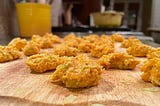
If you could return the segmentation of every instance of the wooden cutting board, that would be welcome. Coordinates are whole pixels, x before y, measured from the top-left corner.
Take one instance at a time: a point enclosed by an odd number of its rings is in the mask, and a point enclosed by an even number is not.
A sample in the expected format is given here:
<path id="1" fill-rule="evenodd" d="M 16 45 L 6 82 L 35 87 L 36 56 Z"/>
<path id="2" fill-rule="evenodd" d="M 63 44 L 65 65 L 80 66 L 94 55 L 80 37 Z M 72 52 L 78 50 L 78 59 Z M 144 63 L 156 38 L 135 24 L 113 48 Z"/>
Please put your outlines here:
<path id="1" fill-rule="evenodd" d="M 64 100 L 70 95 L 76 96 L 76 98 L 73 102 L 66 104 L 69 106 L 90 106 L 97 103 L 106 106 L 110 105 L 123 106 L 142 106 L 146 105 L 151 106 L 158 106 L 160 103 L 160 92 L 152 92 L 143 90 L 146 88 L 150 88 L 154 87 L 152 84 L 142 81 L 140 76 L 141 74 L 140 70 L 140 66 L 143 64 L 144 58 L 141 58 L 142 63 L 138 65 L 135 69 L 131 71 L 127 70 L 114 70 L 116 69 L 107 70 L 103 73 L 102 78 L 98 86 L 93 87 L 85 89 L 68 89 L 61 85 L 51 83 L 49 79 L 49 75 L 54 72 L 48 72 L 41 74 L 36 74 L 32 73 L 25 63 L 26 58 L 21 59 L 10 62 L 2 63 L 0 65 L 0 106 L 36 106 L 60 106 L 64 105 Z M 116 44 L 116 52 L 125 52 L 125 49 L 119 48 L 119 44 Z"/>

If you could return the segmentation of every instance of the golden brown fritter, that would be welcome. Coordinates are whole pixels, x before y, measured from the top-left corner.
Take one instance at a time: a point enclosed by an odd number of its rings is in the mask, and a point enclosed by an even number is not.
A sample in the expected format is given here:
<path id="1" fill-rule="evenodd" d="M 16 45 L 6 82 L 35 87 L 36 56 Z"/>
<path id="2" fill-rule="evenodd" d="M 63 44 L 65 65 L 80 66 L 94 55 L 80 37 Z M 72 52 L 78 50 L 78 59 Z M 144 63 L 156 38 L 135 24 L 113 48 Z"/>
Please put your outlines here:
<path id="1" fill-rule="evenodd" d="M 154 58 L 152 59 L 146 60 L 144 64 L 141 68 L 141 70 L 143 73 L 141 77 L 142 77 L 142 80 L 150 82 L 154 84 L 155 85 L 160 86 L 160 59 L 158 58 Z"/>
<path id="2" fill-rule="evenodd" d="M 15 48 L 20 51 L 22 50 L 27 43 L 27 40 L 26 39 L 22 39 L 18 37 L 19 38 L 14 38 L 13 40 L 9 42 L 8 46 Z"/>
<path id="3" fill-rule="evenodd" d="M 46 33 L 43 37 L 45 38 L 49 38 L 52 42 L 53 43 L 61 43 L 61 38 L 56 35 L 54 35 L 50 33 Z"/>
<path id="4" fill-rule="evenodd" d="M 122 53 L 110 53 L 112 54 L 104 55 L 98 60 L 99 64 L 108 69 L 110 68 L 117 69 L 127 70 L 131 70 L 135 68 L 138 63 L 139 65 L 139 61 L 134 58 L 133 56 Z"/>
<path id="5" fill-rule="evenodd" d="M 56 68 L 60 63 L 61 65 L 61 63 L 60 59 L 58 55 L 55 55 L 47 53 L 42 53 L 44 54 L 39 54 L 33 55 L 27 58 L 26 63 L 30 68 L 31 70 L 39 73 L 42 73 L 46 71 L 56 69 Z"/>
<path id="6" fill-rule="evenodd" d="M 68 34 L 68 35 L 64 37 L 64 44 L 69 46 L 72 47 L 78 48 L 78 44 L 81 42 L 81 38 L 76 36 L 75 34 L 71 33 L 72 34 Z"/>
<path id="7" fill-rule="evenodd" d="M 148 52 L 147 57 L 148 59 L 155 58 L 160 58 L 160 48 L 156 48 L 152 50 L 151 50 Z"/>
<path id="8" fill-rule="evenodd" d="M 151 71 L 157 60 L 156 58 L 154 59 L 147 60 L 143 63 L 145 64 L 141 67 L 141 71 L 143 72 L 142 76 L 141 76 L 144 81 L 149 81 L 150 82 L 151 81 L 150 77 L 151 75 Z"/>
<path id="9" fill-rule="evenodd" d="M 15 48 L 8 46 L 0 46 L 0 62 L 5 62 L 14 60 L 20 58 L 20 52 Z"/>
<path id="10" fill-rule="evenodd" d="M 74 39 L 70 40 L 64 41 L 64 43 L 62 43 L 70 47 L 78 48 L 78 46 L 79 42 L 77 40 Z"/>
<path id="11" fill-rule="evenodd" d="M 102 67 L 85 55 L 79 55 L 75 57 L 69 57 L 67 61 L 57 67 L 55 72 L 51 75 L 51 80 L 54 81 L 60 81 L 68 88 L 80 88 L 89 87 L 97 85 L 100 79 L 101 79 Z"/>
<path id="12" fill-rule="evenodd" d="M 140 40 L 133 36 L 131 36 L 127 39 L 129 40 L 124 40 L 121 45 L 121 47 L 126 48 L 127 48 L 133 45 L 137 44 L 141 44 L 142 42 Z"/>
<path id="13" fill-rule="evenodd" d="M 76 35 L 72 33 L 69 34 L 64 37 L 64 40 L 76 39 Z"/>
<path id="14" fill-rule="evenodd" d="M 53 48 L 53 52 L 55 55 L 64 56 L 76 56 L 78 53 L 78 49 L 76 48 L 74 48 L 64 44 L 60 44 L 62 45 L 59 45 Z"/>
<path id="15" fill-rule="evenodd" d="M 51 39 L 43 37 L 42 38 L 40 42 L 40 46 L 42 49 L 51 48 L 53 47 L 53 43 L 52 43 Z"/>
<path id="16" fill-rule="evenodd" d="M 106 43 L 110 45 L 113 46 L 115 42 L 113 38 L 111 36 L 105 35 L 103 33 L 103 36 L 102 34 L 100 38 L 99 41 L 96 41 L 97 44 L 97 42 Z"/>
<path id="17" fill-rule="evenodd" d="M 90 52 L 93 46 L 93 43 L 89 42 L 91 41 L 86 40 L 82 40 L 78 46 L 78 49 L 82 52 L 86 53 Z"/>
<path id="18" fill-rule="evenodd" d="M 151 51 L 153 48 L 150 46 L 143 44 L 136 44 L 134 45 L 133 45 L 127 49 L 127 53 L 130 55 L 132 55 L 138 57 L 146 57 L 149 51 Z"/>
<path id="19" fill-rule="evenodd" d="M 91 55 L 94 57 L 98 58 L 104 55 L 106 55 L 110 53 L 113 53 L 114 51 L 114 41 L 109 37 L 105 38 L 107 39 L 102 39 L 94 43 L 93 44 L 91 51 Z"/>
<path id="20" fill-rule="evenodd" d="M 24 55 L 29 56 L 40 53 L 40 48 L 38 44 L 32 41 L 30 41 L 23 49 L 23 51 Z"/>
<path id="21" fill-rule="evenodd" d="M 37 43 L 38 46 L 39 44 L 40 48 L 44 49 L 47 48 L 52 48 L 54 43 L 60 43 L 61 41 L 61 39 L 57 36 L 50 34 L 46 33 L 45 35 L 41 37 L 42 36 L 37 35 L 33 35 L 31 39 L 31 42 L 33 42 Z"/>
<path id="22" fill-rule="evenodd" d="M 42 37 L 39 35 L 32 35 L 31 40 L 31 42 L 34 42 L 40 45 L 40 44 Z"/>
<path id="23" fill-rule="evenodd" d="M 86 40 L 90 41 L 90 43 L 95 43 L 93 42 L 99 41 L 100 37 L 96 34 L 91 34 L 87 36 L 83 36 L 83 39 Z"/>
<path id="24" fill-rule="evenodd" d="M 75 40 L 79 43 L 81 41 L 81 37 L 76 36 L 76 35 L 72 33 L 70 34 L 69 34 L 64 37 L 64 41 L 70 41 Z"/>
<path id="25" fill-rule="evenodd" d="M 112 39 L 116 42 L 123 42 L 125 40 L 124 36 L 117 33 L 115 33 L 111 35 Z"/>
<path id="26" fill-rule="evenodd" d="M 113 53 L 114 51 L 114 47 L 110 46 L 106 45 L 108 44 L 103 44 L 101 45 L 94 45 L 92 49 L 91 50 L 91 56 L 98 58 L 104 55 L 106 55 L 110 53 Z"/>

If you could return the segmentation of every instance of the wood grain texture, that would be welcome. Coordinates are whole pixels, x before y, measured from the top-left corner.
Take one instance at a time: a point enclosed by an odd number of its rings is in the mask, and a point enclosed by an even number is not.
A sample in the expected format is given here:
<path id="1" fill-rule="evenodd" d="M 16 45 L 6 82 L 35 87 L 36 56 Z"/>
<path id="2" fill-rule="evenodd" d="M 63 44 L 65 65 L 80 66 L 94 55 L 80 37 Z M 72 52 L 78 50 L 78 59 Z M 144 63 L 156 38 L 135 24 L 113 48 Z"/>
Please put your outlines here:
<path id="1" fill-rule="evenodd" d="M 0 64 L 0 106 L 9 106 L 7 105 L 14 106 L 64 106 L 63 102 L 65 98 L 69 95 L 73 94 L 73 95 L 77 96 L 77 99 L 72 103 L 66 105 L 69 106 L 90 106 L 91 104 L 98 103 L 109 106 L 142 106 L 146 105 L 151 106 L 158 106 L 160 102 L 160 92 L 147 92 L 142 89 L 144 88 L 153 87 L 153 85 L 149 83 L 142 81 L 140 75 L 141 75 L 140 68 L 140 67 L 143 63 L 143 62 L 136 67 L 135 70 L 131 71 L 127 70 L 117 70 L 113 69 L 107 70 L 103 73 L 102 78 L 98 86 L 90 87 L 92 88 L 82 89 L 68 89 L 66 88 L 62 85 L 51 83 L 50 79 L 49 81 L 49 76 L 54 70 L 51 72 L 47 72 L 42 74 L 38 74 L 32 73 L 25 63 L 26 58 L 21 59 L 10 62 Z M 120 52 L 121 51 L 125 52 L 125 49 L 119 48 L 119 44 L 116 44 L 116 52 Z M 144 61 L 144 57 L 139 60 Z"/>

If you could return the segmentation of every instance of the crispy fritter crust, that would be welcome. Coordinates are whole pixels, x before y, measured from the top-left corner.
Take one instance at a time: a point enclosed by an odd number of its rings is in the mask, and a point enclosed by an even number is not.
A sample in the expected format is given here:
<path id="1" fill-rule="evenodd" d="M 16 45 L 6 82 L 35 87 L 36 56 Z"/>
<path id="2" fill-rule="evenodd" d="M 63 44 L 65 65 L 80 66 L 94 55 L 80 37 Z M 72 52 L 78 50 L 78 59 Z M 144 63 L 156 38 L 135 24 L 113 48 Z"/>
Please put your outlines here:
<path id="1" fill-rule="evenodd" d="M 146 60 L 144 64 L 141 68 L 142 73 L 143 71 L 142 77 L 141 75 L 142 80 L 153 83 L 155 85 L 160 86 L 160 59 L 158 58 L 154 58 L 152 59 Z"/>
<path id="2" fill-rule="evenodd" d="M 113 53 L 114 51 L 114 40 L 110 37 L 106 36 L 105 38 L 104 36 L 100 38 L 99 41 L 94 42 L 91 50 L 91 55 L 94 57 L 98 58 L 104 55 L 106 55 L 110 53 Z"/>
<path id="3" fill-rule="evenodd" d="M 160 48 L 155 48 L 157 49 L 150 50 L 147 55 L 148 60 L 149 59 L 156 58 L 160 58 Z"/>
<path id="4" fill-rule="evenodd" d="M 58 55 L 48 54 L 50 53 L 46 53 L 42 54 L 39 54 L 33 55 L 27 58 L 26 63 L 30 68 L 31 70 L 39 73 L 42 73 L 46 71 L 56 69 L 57 66 L 61 63 L 60 60 L 59 56 Z"/>
<path id="5" fill-rule="evenodd" d="M 14 60 L 20 58 L 20 56 L 21 56 L 19 51 L 15 48 L 8 46 L 0 46 L 0 62 L 5 62 Z"/>
<path id="6" fill-rule="evenodd" d="M 13 40 L 9 42 L 8 46 L 12 47 L 20 51 L 22 51 L 22 50 L 27 43 L 27 40 L 26 39 L 22 39 L 18 37 L 19 38 L 14 38 Z"/>
<path id="7" fill-rule="evenodd" d="M 115 69 L 119 69 L 126 70 L 126 69 L 131 70 L 135 68 L 138 63 L 139 65 L 139 61 L 134 58 L 133 56 L 122 53 L 110 53 L 112 54 L 104 55 L 98 60 L 99 64 L 106 68 L 107 69 L 111 68 Z"/>
<path id="8" fill-rule="evenodd" d="M 52 81 L 56 81 L 58 80 L 62 82 L 68 88 L 81 88 L 93 86 L 97 85 L 100 79 L 101 79 L 102 67 L 95 62 L 96 61 L 91 60 L 85 55 L 79 55 L 75 57 L 69 57 L 67 61 L 57 67 L 55 72 L 51 75 L 51 79 Z"/>
<path id="9" fill-rule="evenodd" d="M 143 44 L 136 44 L 134 45 L 133 45 L 127 49 L 127 53 L 134 56 L 139 57 L 146 57 L 149 52 L 150 51 L 154 49 L 150 46 Z"/>
<path id="10" fill-rule="evenodd" d="M 53 48 L 53 52 L 55 55 L 64 56 L 76 56 L 78 53 L 78 49 L 76 48 L 74 48 L 64 44 L 60 44 L 62 45 L 59 45 Z"/>
<path id="11" fill-rule="evenodd" d="M 45 38 L 49 38 L 50 39 L 52 43 L 61 43 L 61 38 L 56 35 L 54 35 L 50 33 L 46 33 L 43 37 Z"/>
<path id="12" fill-rule="evenodd" d="M 40 48 L 38 44 L 34 42 L 29 42 L 23 49 L 23 51 L 24 55 L 29 56 L 40 53 Z"/>
<path id="13" fill-rule="evenodd" d="M 125 40 L 124 36 L 117 33 L 115 33 L 111 35 L 112 39 L 116 42 L 123 42 Z"/>
<path id="14" fill-rule="evenodd" d="M 127 48 L 133 45 L 138 44 L 142 44 L 142 42 L 140 40 L 133 36 L 130 36 L 128 39 L 123 41 L 121 45 L 121 47 L 126 48 Z"/>
<path id="15" fill-rule="evenodd" d="M 93 43 L 92 43 L 88 40 L 82 40 L 78 46 L 78 48 L 81 52 L 88 53 L 90 52 L 93 47 Z"/>

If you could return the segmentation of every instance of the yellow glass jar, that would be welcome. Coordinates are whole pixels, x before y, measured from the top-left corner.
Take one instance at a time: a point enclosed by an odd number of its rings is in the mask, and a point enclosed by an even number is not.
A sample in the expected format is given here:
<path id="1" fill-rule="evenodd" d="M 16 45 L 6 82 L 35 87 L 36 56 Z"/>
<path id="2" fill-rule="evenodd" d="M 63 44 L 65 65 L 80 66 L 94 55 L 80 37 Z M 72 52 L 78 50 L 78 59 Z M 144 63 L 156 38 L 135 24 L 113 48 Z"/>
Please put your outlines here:
<path id="1" fill-rule="evenodd" d="M 50 6 L 46 4 L 30 3 L 20 3 L 16 4 L 16 5 L 18 20 L 20 35 L 23 37 L 30 37 L 34 34 L 43 35 L 48 32 L 49 34 L 51 31 L 51 6 Z"/>

